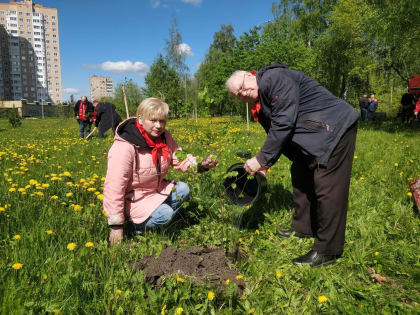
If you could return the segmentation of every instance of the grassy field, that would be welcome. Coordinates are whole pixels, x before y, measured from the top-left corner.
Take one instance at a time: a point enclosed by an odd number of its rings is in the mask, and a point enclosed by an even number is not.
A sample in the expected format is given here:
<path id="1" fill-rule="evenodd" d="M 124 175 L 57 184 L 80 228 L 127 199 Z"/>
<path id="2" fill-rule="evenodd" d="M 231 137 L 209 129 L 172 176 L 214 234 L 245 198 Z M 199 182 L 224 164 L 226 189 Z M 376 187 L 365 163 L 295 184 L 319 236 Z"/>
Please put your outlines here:
<path id="1" fill-rule="evenodd" d="M 154 232 L 132 239 L 126 239 L 121 245 L 108 247 L 108 228 L 101 204 L 103 183 L 106 172 L 107 151 L 113 142 L 111 136 L 102 141 L 97 138 L 87 141 L 78 139 L 77 123 L 73 120 L 25 120 L 21 128 L 11 129 L 7 120 L 0 120 L 0 314 L 33 314 L 46 313 L 79 314 L 293 314 L 345 313 L 358 314 L 420 313 L 420 266 L 419 215 L 414 211 L 408 184 L 409 178 L 420 177 L 420 134 L 388 122 L 361 125 L 359 129 L 351 185 L 345 250 L 343 256 L 335 265 L 319 268 L 293 266 L 290 260 L 310 250 L 312 240 L 282 239 L 275 236 L 276 231 L 290 226 L 293 207 L 291 199 L 290 162 L 283 156 L 267 175 L 268 191 L 264 198 L 249 208 L 234 207 L 225 198 L 222 185 L 224 173 L 231 164 L 243 160 L 234 155 L 238 150 L 257 152 L 265 137 L 263 130 L 258 124 L 251 124 L 251 134 L 246 133 L 246 124 L 239 119 L 217 118 L 205 120 L 172 120 L 168 128 L 185 151 L 203 157 L 209 153 L 217 154 L 220 166 L 206 174 L 196 175 L 171 171 L 170 177 L 188 182 L 191 189 L 191 198 L 176 221 L 163 232 Z M 161 288 L 155 289 L 144 283 L 143 273 L 132 271 L 131 263 L 147 255 L 158 254 L 165 245 L 184 247 L 191 245 L 207 246 L 222 245 L 229 249 L 239 245 L 247 258 L 235 264 L 246 284 L 245 293 L 239 297 L 232 283 L 224 291 L 191 281 L 179 282 L 176 276 L 166 278 Z"/>

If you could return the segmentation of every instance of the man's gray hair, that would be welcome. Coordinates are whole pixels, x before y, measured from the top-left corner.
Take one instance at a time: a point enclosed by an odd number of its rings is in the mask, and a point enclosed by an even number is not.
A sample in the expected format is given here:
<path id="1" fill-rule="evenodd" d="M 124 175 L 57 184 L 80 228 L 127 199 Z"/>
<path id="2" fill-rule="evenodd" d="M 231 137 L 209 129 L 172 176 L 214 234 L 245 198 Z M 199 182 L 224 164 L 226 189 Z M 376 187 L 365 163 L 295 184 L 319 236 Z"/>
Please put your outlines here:
<path id="1" fill-rule="evenodd" d="M 232 91 L 232 83 L 239 78 L 243 78 L 247 72 L 247 71 L 240 70 L 236 70 L 236 71 L 232 73 L 232 74 L 227 80 L 225 84 L 226 88 L 230 91 Z"/>

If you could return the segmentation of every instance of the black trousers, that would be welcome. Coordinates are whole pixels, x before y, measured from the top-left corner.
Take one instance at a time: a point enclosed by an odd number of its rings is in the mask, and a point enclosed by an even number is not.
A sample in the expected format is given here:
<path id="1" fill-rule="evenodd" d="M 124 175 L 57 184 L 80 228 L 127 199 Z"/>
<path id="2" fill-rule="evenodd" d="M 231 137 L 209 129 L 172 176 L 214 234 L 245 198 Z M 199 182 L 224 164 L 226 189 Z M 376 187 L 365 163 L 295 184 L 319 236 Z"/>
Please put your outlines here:
<path id="1" fill-rule="evenodd" d="M 348 199 L 352 165 L 354 153 L 357 130 L 357 123 L 353 124 L 342 137 L 333 151 L 326 168 L 309 169 L 304 161 L 300 159 L 294 160 L 291 167 L 291 172 L 293 191 L 293 199 L 295 206 L 295 211 L 292 222 L 292 230 L 306 234 L 314 235 L 315 241 L 312 249 L 324 254 L 333 255 L 341 255 L 343 251 L 345 236 L 346 220 L 348 205 Z"/>

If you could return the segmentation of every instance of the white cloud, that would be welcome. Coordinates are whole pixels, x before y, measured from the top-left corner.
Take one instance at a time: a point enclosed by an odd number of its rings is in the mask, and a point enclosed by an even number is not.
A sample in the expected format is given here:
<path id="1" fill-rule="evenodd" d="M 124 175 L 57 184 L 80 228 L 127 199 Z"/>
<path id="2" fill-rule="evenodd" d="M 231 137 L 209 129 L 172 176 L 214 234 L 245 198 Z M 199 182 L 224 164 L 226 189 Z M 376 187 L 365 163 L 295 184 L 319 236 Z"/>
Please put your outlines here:
<path id="1" fill-rule="evenodd" d="M 80 92 L 77 89 L 73 88 L 64 88 L 63 91 L 63 93 L 68 94 L 77 94 Z"/>
<path id="2" fill-rule="evenodd" d="M 161 4 L 161 2 L 156 0 L 151 0 L 153 1 L 150 1 L 152 8 L 158 8 Z"/>
<path id="3" fill-rule="evenodd" d="M 191 48 L 188 44 L 184 43 L 182 43 L 178 45 L 178 53 L 184 56 L 194 56 L 194 54 L 191 49 Z"/>
<path id="4" fill-rule="evenodd" d="M 193 6 L 197 6 L 201 4 L 201 0 L 181 0 L 185 3 L 189 3 L 195 5 Z"/>
<path id="5" fill-rule="evenodd" d="M 118 62 L 107 61 L 101 64 L 100 66 L 102 70 L 110 72 L 121 73 L 136 73 L 140 75 L 144 75 L 147 71 L 148 73 L 149 68 L 145 63 L 138 61 L 134 62 L 134 63 L 128 60 L 126 61 L 116 61 Z"/>

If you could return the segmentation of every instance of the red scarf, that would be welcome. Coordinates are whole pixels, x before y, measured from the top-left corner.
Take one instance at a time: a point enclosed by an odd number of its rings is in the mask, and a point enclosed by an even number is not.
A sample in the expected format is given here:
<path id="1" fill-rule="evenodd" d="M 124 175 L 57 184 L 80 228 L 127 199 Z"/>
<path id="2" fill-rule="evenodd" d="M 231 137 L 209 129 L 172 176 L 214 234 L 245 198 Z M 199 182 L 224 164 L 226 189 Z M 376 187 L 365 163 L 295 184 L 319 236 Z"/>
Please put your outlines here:
<path id="1" fill-rule="evenodd" d="M 95 111 L 93 112 L 92 113 L 92 114 L 90 118 L 90 122 L 95 122 L 97 117 L 97 112 Z"/>
<path id="2" fill-rule="evenodd" d="M 149 147 L 153 148 L 152 153 L 152 159 L 155 166 L 157 163 L 158 157 L 161 155 L 166 162 L 167 159 L 171 152 L 168 146 L 162 141 L 161 137 L 157 137 L 156 142 L 153 141 L 144 129 L 144 127 L 136 121 L 135 124 L 138 129 Z"/>
<path id="3" fill-rule="evenodd" d="M 256 102 L 251 108 L 251 113 L 253 117 L 254 120 L 257 121 L 259 120 L 258 117 L 259 112 L 261 108 L 260 102 Z M 252 71 L 251 70 L 251 74 L 254 76 L 256 76 L 256 72 Z"/>
<path id="4" fill-rule="evenodd" d="M 81 102 L 79 106 L 79 119 L 84 120 L 84 121 L 87 120 L 86 115 L 87 104 L 86 106 L 85 104 Z"/>

